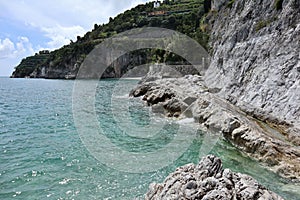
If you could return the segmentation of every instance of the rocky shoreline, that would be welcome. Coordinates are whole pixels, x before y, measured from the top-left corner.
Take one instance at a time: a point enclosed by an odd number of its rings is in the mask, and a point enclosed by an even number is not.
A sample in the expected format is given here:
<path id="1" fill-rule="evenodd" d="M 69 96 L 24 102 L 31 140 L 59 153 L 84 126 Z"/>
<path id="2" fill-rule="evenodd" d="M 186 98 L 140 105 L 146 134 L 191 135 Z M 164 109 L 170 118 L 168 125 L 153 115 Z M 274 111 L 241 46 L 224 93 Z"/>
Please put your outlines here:
<path id="1" fill-rule="evenodd" d="M 170 174 L 162 184 L 154 183 L 150 185 L 149 190 L 145 196 L 145 200 L 169 199 L 167 200 L 184 199 L 190 200 L 195 199 L 227 199 L 256 200 L 282 200 L 284 199 L 260 184 L 250 176 L 244 174 L 232 172 L 230 169 L 223 169 L 221 160 L 213 155 L 209 155 L 204 158 L 196 165 L 190 164 L 177 168 L 176 171 Z"/>
<path id="2" fill-rule="evenodd" d="M 273 171 L 283 177 L 296 182 L 300 182 L 300 150 L 297 145 L 299 138 L 289 134 L 298 128 L 286 125 L 286 129 L 280 129 L 275 126 L 271 126 L 267 123 L 254 118 L 241 110 L 229 102 L 217 96 L 218 90 L 208 88 L 204 83 L 201 76 L 197 75 L 188 75 L 180 78 L 173 78 L 145 77 L 141 83 L 137 88 L 133 89 L 130 95 L 136 97 L 141 97 L 151 107 L 153 112 L 159 113 L 169 117 L 182 118 L 186 117 L 193 118 L 195 122 L 202 124 L 206 129 L 219 134 L 243 152 L 255 159 L 261 162 Z"/>

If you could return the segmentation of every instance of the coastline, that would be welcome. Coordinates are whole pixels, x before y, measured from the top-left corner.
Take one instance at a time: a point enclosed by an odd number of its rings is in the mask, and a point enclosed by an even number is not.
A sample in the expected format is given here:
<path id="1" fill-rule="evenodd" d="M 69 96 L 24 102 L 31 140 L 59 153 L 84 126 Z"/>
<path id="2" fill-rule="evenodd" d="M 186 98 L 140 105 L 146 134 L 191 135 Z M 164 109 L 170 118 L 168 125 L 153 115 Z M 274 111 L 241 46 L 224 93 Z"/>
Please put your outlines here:
<path id="1" fill-rule="evenodd" d="M 250 157 L 262 163 L 269 169 L 280 175 L 281 177 L 286 178 L 294 182 L 300 182 L 300 171 L 298 167 L 300 164 L 299 156 L 300 150 L 291 138 L 289 134 L 283 134 L 282 130 L 276 130 L 276 127 L 272 127 L 268 124 L 251 117 L 229 102 L 217 96 L 214 90 L 212 93 L 205 85 L 201 77 L 197 75 L 191 75 L 180 78 L 170 78 L 160 79 L 158 78 L 154 81 L 147 81 L 146 77 L 143 82 L 134 89 L 132 91 L 130 95 L 136 97 L 142 96 L 142 100 L 147 102 L 148 105 L 152 107 L 152 111 L 165 115 L 166 117 L 185 118 L 193 118 L 195 122 L 201 124 L 209 130 L 217 133 L 236 147 L 240 151 L 246 154 Z M 290 132 L 297 127 L 289 127 L 284 133 Z"/>
<path id="2" fill-rule="evenodd" d="M 124 80 L 142 80 L 143 77 L 123 77 L 125 78 L 122 77 L 119 79 Z"/>

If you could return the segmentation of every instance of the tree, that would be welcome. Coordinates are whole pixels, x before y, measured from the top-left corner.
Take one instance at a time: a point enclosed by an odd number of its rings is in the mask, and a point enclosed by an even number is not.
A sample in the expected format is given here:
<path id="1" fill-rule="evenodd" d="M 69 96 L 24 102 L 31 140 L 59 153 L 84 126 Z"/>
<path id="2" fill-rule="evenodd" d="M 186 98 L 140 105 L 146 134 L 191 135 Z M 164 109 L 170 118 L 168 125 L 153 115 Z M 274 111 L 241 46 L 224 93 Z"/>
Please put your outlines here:
<path id="1" fill-rule="evenodd" d="M 210 11 L 211 7 L 211 0 L 204 0 L 204 9 L 205 13 L 208 13 Z"/>
<path id="2" fill-rule="evenodd" d="M 176 20 L 175 16 L 173 15 L 171 15 L 168 19 L 169 23 L 174 24 L 175 24 Z"/>
<path id="3" fill-rule="evenodd" d="M 150 22 L 150 26 L 155 27 L 159 27 L 161 24 L 161 20 L 157 19 L 159 18 L 153 17 Z"/>

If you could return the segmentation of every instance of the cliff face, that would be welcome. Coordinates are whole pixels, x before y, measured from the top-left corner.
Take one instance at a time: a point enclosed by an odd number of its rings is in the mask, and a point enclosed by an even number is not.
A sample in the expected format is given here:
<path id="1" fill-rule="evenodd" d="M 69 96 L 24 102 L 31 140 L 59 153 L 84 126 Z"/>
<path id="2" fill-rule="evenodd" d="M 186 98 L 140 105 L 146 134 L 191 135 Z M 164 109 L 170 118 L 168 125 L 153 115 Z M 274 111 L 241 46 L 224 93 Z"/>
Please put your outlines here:
<path id="1" fill-rule="evenodd" d="M 210 88 L 221 88 L 219 95 L 254 116 L 267 118 L 271 116 L 275 116 L 281 121 L 283 120 L 288 122 L 299 123 L 300 111 L 300 4 L 300 0 L 262 0 L 258 1 L 246 0 L 234 0 L 232 1 L 212 1 L 212 10 L 209 15 L 208 19 L 211 25 L 211 32 L 212 62 L 204 77 L 206 83 Z"/>
<path id="2" fill-rule="evenodd" d="M 19 69 L 15 70 L 11 77 L 16 78 L 21 78 L 25 77 L 36 78 L 59 79 L 72 79 L 76 78 L 77 73 L 83 60 L 84 59 L 77 58 L 76 56 L 72 57 L 66 61 L 56 64 L 48 58 L 52 55 L 48 54 L 47 57 L 48 61 L 41 62 L 36 60 L 43 55 L 34 56 L 23 59 L 20 65 Z M 101 78 L 118 78 L 125 74 L 127 71 L 136 66 L 142 65 L 148 62 L 147 54 L 142 52 L 136 53 L 131 53 L 125 54 L 114 61 L 107 69 L 103 74 Z M 84 78 L 97 78 L 97 76 L 93 77 L 93 73 Z M 140 74 L 132 73 L 131 72 L 130 76 L 141 76 Z M 40 62 L 41 64 L 37 63 Z"/>
<path id="3" fill-rule="evenodd" d="M 222 134 L 225 139 L 250 156 L 264 163 L 274 171 L 284 177 L 299 181 L 300 177 L 299 163 L 300 125 L 300 0 L 262 0 L 258 1 L 246 0 L 222 0 L 211 2 L 211 10 L 203 21 L 204 25 L 208 25 L 211 32 L 210 43 L 212 57 L 210 66 L 205 72 L 204 76 L 186 76 L 182 78 L 164 79 L 158 79 L 150 78 L 131 92 L 134 97 L 143 96 L 144 101 L 151 106 L 153 111 L 164 114 L 169 117 L 187 117 L 191 118 L 213 132 Z"/>

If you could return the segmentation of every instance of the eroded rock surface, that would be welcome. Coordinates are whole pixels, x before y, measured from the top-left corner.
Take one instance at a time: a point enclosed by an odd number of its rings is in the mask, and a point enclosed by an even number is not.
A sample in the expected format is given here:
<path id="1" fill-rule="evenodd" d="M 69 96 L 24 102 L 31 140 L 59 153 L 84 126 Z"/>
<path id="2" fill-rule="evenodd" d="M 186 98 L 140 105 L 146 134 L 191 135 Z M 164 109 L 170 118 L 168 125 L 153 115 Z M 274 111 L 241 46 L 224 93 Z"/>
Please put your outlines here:
<path id="1" fill-rule="evenodd" d="M 213 50 L 212 55 L 211 64 L 203 77 L 208 87 L 217 88 L 221 90 L 218 95 L 236 105 L 249 114 L 255 116 L 260 119 L 267 120 L 276 123 L 285 121 L 291 124 L 300 124 L 300 24 L 300 0 L 291 0 L 277 1 L 273 0 L 265 1 L 239 0 L 232 1 L 218 0 L 213 0 L 213 10 L 208 18 L 211 26 L 210 45 Z M 300 135 L 300 131 L 294 131 L 293 135 Z"/>
<path id="2" fill-rule="evenodd" d="M 204 200 L 213 199 L 223 199 L 260 200 L 282 200 L 282 198 L 273 192 L 264 187 L 251 177 L 247 175 L 233 172 L 229 169 L 223 169 L 221 160 L 213 155 L 209 155 L 201 160 L 198 165 L 190 164 L 177 168 L 176 171 L 172 173 L 166 178 L 164 182 L 159 184 L 155 183 L 151 184 L 149 190 L 146 195 L 146 200 L 176 200 L 180 199 L 193 200 L 200 199 Z"/>
<path id="3" fill-rule="evenodd" d="M 221 98 L 212 90 L 206 87 L 201 77 L 197 75 L 189 75 L 179 78 L 174 78 L 158 79 L 154 81 L 144 82 L 131 92 L 131 95 L 136 97 L 143 96 L 142 98 L 150 106 L 154 112 L 162 114 L 168 117 L 176 117 L 183 118 L 185 117 L 194 118 L 195 122 L 199 123 L 211 131 L 219 134 L 238 148 L 253 158 L 266 164 L 269 168 L 283 177 L 296 181 L 300 181 L 300 148 L 294 143 L 300 138 L 296 135 L 289 135 L 288 131 L 295 127 L 282 127 L 284 130 L 277 127 L 273 127 L 266 123 L 253 118 L 240 110 L 235 106 L 229 102 Z"/>

